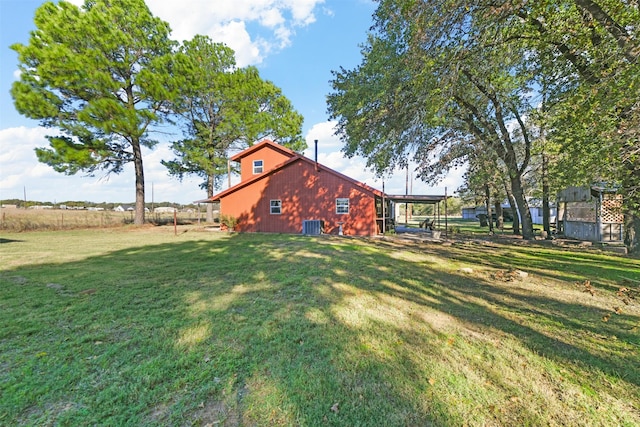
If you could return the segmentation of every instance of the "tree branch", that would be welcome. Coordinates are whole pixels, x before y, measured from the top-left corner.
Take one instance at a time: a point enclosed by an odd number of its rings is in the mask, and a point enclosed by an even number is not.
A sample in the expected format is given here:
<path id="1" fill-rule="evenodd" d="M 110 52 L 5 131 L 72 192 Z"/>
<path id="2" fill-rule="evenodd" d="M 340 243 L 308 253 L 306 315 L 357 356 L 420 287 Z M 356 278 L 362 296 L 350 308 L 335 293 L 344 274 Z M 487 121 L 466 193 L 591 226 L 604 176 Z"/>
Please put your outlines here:
<path id="1" fill-rule="evenodd" d="M 462 98 L 454 94 L 454 99 L 467 110 L 469 113 L 463 117 L 463 121 L 469 126 L 470 130 L 478 140 L 487 143 L 494 149 L 496 153 L 503 161 L 506 159 L 507 153 L 502 143 L 494 136 L 486 135 L 484 131 L 478 127 L 474 120 L 474 116 L 487 130 L 492 130 L 492 126 L 482 116 L 476 106 L 471 104 Z"/>
<path id="2" fill-rule="evenodd" d="M 525 150 L 525 155 L 522 163 L 518 171 L 521 176 L 526 169 L 529 163 L 531 155 L 531 142 L 528 131 L 521 117 L 516 108 L 513 107 L 511 110 L 517 120 L 523 135 Z"/>
<path id="3" fill-rule="evenodd" d="M 556 47 L 562 55 L 564 57 L 574 66 L 579 74 L 590 84 L 597 84 L 599 80 L 589 69 L 579 56 L 575 55 L 569 47 L 565 43 L 552 40 L 548 40 L 547 42 Z M 541 36 L 547 35 L 549 33 L 542 22 L 522 10 L 518 10 L 516 15 L 532 24 L 538 31 Z"/>
<path id="4" fill-rule="evenodd" d="M 630 62 L 635 62 L 640 54 L 640 49 L 636 46 L 632 46 L 630 42 L 632 39 L 625 29 L 619 24 L 596 3 L 590 0 L 574 0 L 576 6 L 586 12 L 596 21 L 605 28 L 616 41 L 620 49 L 622 49 L 626 59 Z"/>
<path id="5" fill-rule="evenodd" d="M 462 70 L 462 72 L 476 87 L 483 94 L 489 99 L 494 107 L 495 111 L 496 120 L 500 129 L 502 135 L 502 139 L 507 146 L 512 144 L 511 140 L 510 135 L 506 127 L 502 110 L 502 105 L 498 100 L 496 95 L 494 91 L 490 91 L 489 88 L 482 84 L 467 70 Z"/>

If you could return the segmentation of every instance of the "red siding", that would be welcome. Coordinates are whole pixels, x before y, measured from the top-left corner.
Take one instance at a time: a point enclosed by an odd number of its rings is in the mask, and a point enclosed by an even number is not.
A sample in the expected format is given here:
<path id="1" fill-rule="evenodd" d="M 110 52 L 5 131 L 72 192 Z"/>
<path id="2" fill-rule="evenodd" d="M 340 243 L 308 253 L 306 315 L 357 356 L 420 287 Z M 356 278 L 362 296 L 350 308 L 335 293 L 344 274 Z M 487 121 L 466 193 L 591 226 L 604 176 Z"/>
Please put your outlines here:
<path id="1" fill-rule="evenodd" d="M 375 194 L 340 176 L 322 169 L 317 172 L 313 163 L 300 159 L 270 174 L 266 172 L 287 159 L 282 153 L 270 149 L 255 152 L 242 159 L 242 180 L 253 178 L 252 169 L 252 160 L 257 159 L 265 160 L 265 169 L 266 176 L 239 190 L 221 197 L 221 213 L 234 216 L 239 219 L 236 230 L 247 232 L 264 232 L 301 233 L 303 220 L 323 220 L 325 225 L 325 233 L 338 234 L 339 222 L 344 222 L 343 231 L 345 235 L 372 235 L 377 233 L 375 202 Z M 336 198 L 349 198 L 349 214 L 336 214 Z M 282 200 L 282 213 L 278 215 L 270 214 L 270 200 Z M 267 161 L 277 161 L 269 167 Z M 245 166 L 250 170 L 246 176 Z M 272 153 L 280 155 L 271 157 Z"/>
<path id="2" fill-rule="evenodd" d="M 241 181 L 245 181 L 254 177 L 253 170 L 253 160 L 263 160 L 263 173 L 264 173 L 283 163 L 291 157 L 291 156 L 269 145 L 265 145 L 265 146 L 254 152 L 249 153 L 246 157 L 241 158 Z"/>

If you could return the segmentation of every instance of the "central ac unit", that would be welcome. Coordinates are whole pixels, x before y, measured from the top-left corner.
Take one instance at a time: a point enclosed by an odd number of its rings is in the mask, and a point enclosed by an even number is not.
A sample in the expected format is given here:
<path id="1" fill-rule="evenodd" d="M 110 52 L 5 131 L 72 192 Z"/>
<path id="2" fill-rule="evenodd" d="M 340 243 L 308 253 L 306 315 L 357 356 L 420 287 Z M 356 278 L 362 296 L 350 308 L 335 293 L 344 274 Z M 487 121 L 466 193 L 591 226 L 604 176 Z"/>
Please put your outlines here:
<path id="1" fill-rule="evenodd" d="M 323 233 L 324 226 L 324 222 L 321 220 L 303 220 L 302 233 L 304 235 L 319 235 Z"/>

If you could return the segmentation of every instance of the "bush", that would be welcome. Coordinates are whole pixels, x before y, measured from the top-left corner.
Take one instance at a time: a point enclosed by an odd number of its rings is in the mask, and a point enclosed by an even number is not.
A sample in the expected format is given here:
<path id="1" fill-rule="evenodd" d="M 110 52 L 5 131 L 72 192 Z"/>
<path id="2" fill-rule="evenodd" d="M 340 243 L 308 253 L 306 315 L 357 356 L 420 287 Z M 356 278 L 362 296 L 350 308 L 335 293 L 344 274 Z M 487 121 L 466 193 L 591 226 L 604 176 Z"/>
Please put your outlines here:
<path id="1" fill-rule="evenodd" d="M 228 231 L 233 231 L 238 222 L 237 218 L 231 215 L 220 214 L 220 223 L 226 227 Z"/>

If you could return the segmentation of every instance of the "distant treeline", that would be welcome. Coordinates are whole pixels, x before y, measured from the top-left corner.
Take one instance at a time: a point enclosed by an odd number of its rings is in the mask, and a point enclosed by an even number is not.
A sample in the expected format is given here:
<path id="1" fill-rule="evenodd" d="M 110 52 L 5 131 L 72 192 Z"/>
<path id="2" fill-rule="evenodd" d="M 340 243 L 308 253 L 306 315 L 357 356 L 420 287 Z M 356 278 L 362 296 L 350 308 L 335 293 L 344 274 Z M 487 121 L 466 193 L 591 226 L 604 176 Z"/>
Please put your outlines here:
<path id="1" fill-rule="evenodd" d="M 125 207 L 131 207 L 135 206 L 135 202 L 126 203 L 110 202 L 99 202 L 101 203 L 86 201 L 68 201 L 60 202 L 38 201 L 15 199 L 5 199 L 0 201 L 0 206 L 15 206 L 19 208 L 28 208 L 36 206 L 49 206 L 52 208 L 58 208 L 62 206 L 68 209 L 77 209 L 100 208 L 107 210 L 112 210 L 120 206 Z M 182 204 L 167 202 L 155 202 L 153 203 L 146 203 L 145 206 L 150 210 L 160 207 L 170 207 L 178 209 L 176 210 L 189 209 L 197 209 L 197 204 Z"/>

